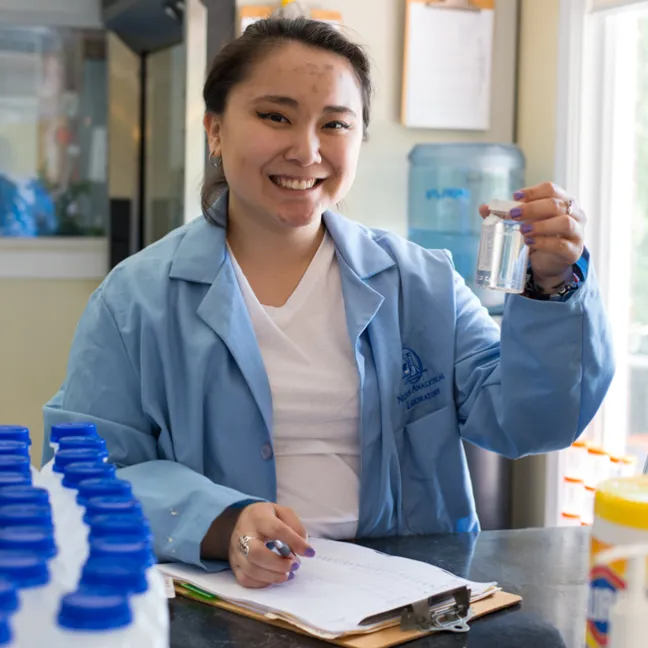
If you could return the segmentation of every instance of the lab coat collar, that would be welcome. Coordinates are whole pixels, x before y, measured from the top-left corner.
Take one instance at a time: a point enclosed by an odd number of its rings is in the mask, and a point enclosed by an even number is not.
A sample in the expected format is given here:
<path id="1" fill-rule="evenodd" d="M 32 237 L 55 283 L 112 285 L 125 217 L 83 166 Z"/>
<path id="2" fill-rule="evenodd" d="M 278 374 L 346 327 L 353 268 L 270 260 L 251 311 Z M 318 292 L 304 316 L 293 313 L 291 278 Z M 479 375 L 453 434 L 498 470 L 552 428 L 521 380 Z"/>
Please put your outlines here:
<path id="1" fill-rule="evenodd" d="M 214 282 L 226 258 L 226 233 L 228 192 L 224 192 L 208 211 L 212 219 L 217 225 L 210 224 L 204 217 L 200 218 L 186 226 L 186 233 L 175 254 L 170 271 L 170 277 L 198 283 L 210 284 Z M 338 253 L 350 268 L 360 279 L 365 280 L 395 265 L 395 261 L 375 240 L 372 232 L 360 225 L 332 211 L 326 211 L 323 216 L 326 227 L 335 244 Z"/>

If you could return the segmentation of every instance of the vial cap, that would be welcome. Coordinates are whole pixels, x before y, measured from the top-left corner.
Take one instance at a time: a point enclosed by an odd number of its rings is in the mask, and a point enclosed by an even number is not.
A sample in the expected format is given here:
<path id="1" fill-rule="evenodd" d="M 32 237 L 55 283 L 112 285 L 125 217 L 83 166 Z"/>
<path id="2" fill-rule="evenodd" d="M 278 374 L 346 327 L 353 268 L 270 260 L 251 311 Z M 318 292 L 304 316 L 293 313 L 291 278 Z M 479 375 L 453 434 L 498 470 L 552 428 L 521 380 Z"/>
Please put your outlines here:
<path id="1" fill-rule="evenodd" d="M 59 450 L 78 449 L 91 448 L 99 450 L 106 451 L 106 443 L 104 439 L 98 436 L 70 436 L 61 438 L 59 442 Z"/>
<path id="2" fill-rule="evenodd" d="M 0 614 L 0 646 L 7 646 L 11 643 L 13 638 L 9 623 L 9 618 Z"/>
<path id="3" fill-rule="evenodd" d="M 29 457 L 29 446 L 25 441 L 7 440 L 0 439 L 0 455 L 19 455 Z"/>
<path id="4" fill-rule="evenodd" d="M 82 481 L 78 486 L 77 502 L 82 506 L 86 506 L 88 500 L 95 497 L 114 495 L 119 496 L 125 499 L 132 499 L 132 488 L 130 483 L 124 480 L 113 478 L 93 478 Z"/>
<path id="5" fill-rule="evenodd" d="M 147 542 L 138 541 L 129 536 L 106 536 L 102 537 L 89 539 L 90 553 L 90 558 L 99 558 L 130 562 L 136 565 L 141 569 L 154 565 L 156 561 L 150 546 Z"/>
<path id="6" fill-rule="evenodd" d="M 95 424 L 86 422 L 77 422 L 73 423 L 65 423 L 54 425 L 52 426 L 50 434 L 50 442 L 55 443 L 59 443 L 62 438 L 72 436 L 97 437 L 98 435 Z"/>
<path id="7" fill-rule="evenodd" d="M 83 568 L 80 584 L 80 588 L 100 594 L 119 594 L 123 595 L 144 593 L 148 590 L 148 586 L 145 569 L 139 567 L 134 563 L 106 558 L 99 558 L 95 557 L 89 559 Z"/>
<path id="8" fill-rule="evenodd" d="M 21 441 L 31 445 L 31 441 L 28 428 L 22 426 L 0 425 L 0 439 L 5 440 L 10 440 Z"/>
<path id="9" fill-rule="evenodd" d="M 110 478 L 115 476 L 116 468 L 114 465 L 102 462 L 101 463 L 85 462 L 67 464 L 64 469 L 64 477 L 62 481 L 62 485 L 67 488 L 78 489 L 80 484 L 85 480 L 97 478 Z"/>
<path id="10" fill-rule="evenodd" d="M 8 454 L 9 455 L 0 455 L 0 472 L 4 472 L 26 474 L 31 474 L 31 469 L 30 460 L 28 456 Z"/>
<path id="11" fill-rule="evenodd" d="M 109 631 L 125 627 L 132 623 L 132 614 L 126 597 L 114 595 L 109 596 L 94 594 L 90 592 L 78 591 L 65 595 L 62 599 L 58 617 L 58 623 L 61 627 L 73 630 L 96 632 Z"/>
<path id="12" fill-rule="evenodd" d="M 516 201 L 506 200 L 494 199 L 489 202 L 488 207 L 489 211 L 496 214 L 501 215 L 506 215 L 513 209 L 521 205 L 521 203 Z"/>
<path id="13" fill-rule="evenodd" d="M 30 504 L 49 505 L 49 494 L 46 489 L 25 484 L 10 485 L 4 486 L 0 485 L 0 506 L 15 504 Z"/>
<path id="14" fill-rule="evenodd" d="M 36 554 L 25 551 L 14 551 L 0 550 L 0 577 L 11 582 L 18 590 L 42 586 L 49 582 L 49 572 L 46 559 Z"/>
<path id="15" fill-rule="evenodd" d="M 94 497 L 87 500 L 86 509 L 86 513 L 84 517 L 84 523 L 91 525 L 93 516 L 107 514 L 122 514 L 135 515 L 141 518 L 144 517 L 141 505 L 137 500 L 129 496 L 112 495 Z"/>
<path id="16" fill-rule="evenodd" d="M 112 515 L 102 515 L 94 516 L 91 521 L 89 538 L 91 539 L 109 536 L 119 536 L 132 538 L 134 540 L 148 543 L 152 547 L 152 534 L 150 526 L 146 520 L 135 515 L 121 514 L 114 514 Z"/>
<path id="17" fill-rule="evenodd" d="M 16 472 L 8 472 L 4 473 L 0 472 L 0 489 L 10 486 L 27 485 L 27 486 L 31 485 L 32 481 L 31 470 L 29 474 Z"/>
<path id="18" fill-rule="evenodd" d="M 17 588 L 11 581 L 1 578 L 0 579 L 0 617 L 6 616 L 14 612 L 18 609 L 19 605 Z"/>
<path id="19" fill-rule="evenodd" d="M 0 529 L 0 551 L 26 551 L 45 559 L 49 559 L 57 555 L 57 549 L 52 531 L 43 527 L 21 526 L 12 526 Z"/>
<path id="20" fill-rule="evenodd" d="M 42 528 L 53 529 L 51 507 L 47 505 L 37 504 L 12 504 L 8 505 L 0 506 L 0 529 L 12 526 L 33 526 Z"/>
<path id="21" fill-rule="evenodd" d="M 106 451 L 90 448 L 77 448 L 79 449 L 60 450 L 56 453 L 53 467 L 53 471 L 59 473 L 64 473 L 65 467 L 71 463 L 88 462 L 98 463 L 103 461 L 108 455 Z"/>

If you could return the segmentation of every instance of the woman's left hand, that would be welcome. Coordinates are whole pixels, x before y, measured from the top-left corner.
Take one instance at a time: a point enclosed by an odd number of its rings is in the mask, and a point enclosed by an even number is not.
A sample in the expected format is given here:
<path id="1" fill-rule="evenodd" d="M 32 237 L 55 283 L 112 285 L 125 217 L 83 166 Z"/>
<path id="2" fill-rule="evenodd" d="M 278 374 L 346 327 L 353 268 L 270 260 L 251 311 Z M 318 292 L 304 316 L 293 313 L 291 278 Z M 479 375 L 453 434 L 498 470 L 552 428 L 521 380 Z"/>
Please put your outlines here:
<path id="1" fill-rule="evenodd" d="M 546 292 L 550 292 L 572 278 L 572 267 L 582 255 L 584 247 L 584 227 L 587 219 L 579 205 L 568 197 L 563 189 L 551 183 L 547 182 L 542 184 L 522 189 L 514 193 L 514 199 L 522 204 L 511 212 L 511 216 L 522 224 L 521 228 L 530 251 L 530 262 L 533 270 L 534 282 Z M 488 206 L 482 205 L 479 213 L 485 218 L 488 214 Z"/>

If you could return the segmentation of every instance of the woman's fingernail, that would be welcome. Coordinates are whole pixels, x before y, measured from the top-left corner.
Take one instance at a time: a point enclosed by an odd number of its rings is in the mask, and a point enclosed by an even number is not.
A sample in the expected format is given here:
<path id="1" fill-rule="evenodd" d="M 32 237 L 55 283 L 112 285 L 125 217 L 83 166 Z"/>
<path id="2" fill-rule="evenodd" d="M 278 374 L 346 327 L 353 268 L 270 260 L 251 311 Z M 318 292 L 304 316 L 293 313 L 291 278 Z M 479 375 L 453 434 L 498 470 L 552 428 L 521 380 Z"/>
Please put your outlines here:
<path id="1" fill-rule="evenodd" d="M 298 562 L 293 562 L 291 566 L 291 572 L 293 572 L 297 571 L 300 567 L 300 563 Z"/>
<path id="2" fill-rule="evenodd" d="M 294 572 L 290 572 L 288 575 L 288 580 L 293 580 L 295 578 L 295 574 Z"/>
<path id="3" fill-rule="evenodd" d="M 526 237 L 525 240 L 526 245 L 530 246 L 534 244 L 534 239 L 530 237 Z"/>
<path id="4" fill-rule="evenodd" d="M 524 193 L 524 192 L 520 190 L 515 192 L 514 192 L 513 196 L 515 200 L 519 200 L 523 199 L 525 194 Z"/>
<path id="5" fill-rule="evenodd" d="M 520 207 L 516 207 L 510 210 L 510 214 L 511 218 L 516 219 L 520 218 L 522 215 L 522 210 Z"/>
<path id="6" fill-rule="evenodd" d="M 523 224 L 522 224 L 520 229 L 522 233 L 527 234 L 531 232 L 533 228 L 532 224 L 525 223 Z"/>
<path id="7" fill-rule="evenodd" d="M 315 556 L 316 554 L 315 550 L 311 547 L 308 547 L 305 552 L 305 556 L 311 558 Z"/>

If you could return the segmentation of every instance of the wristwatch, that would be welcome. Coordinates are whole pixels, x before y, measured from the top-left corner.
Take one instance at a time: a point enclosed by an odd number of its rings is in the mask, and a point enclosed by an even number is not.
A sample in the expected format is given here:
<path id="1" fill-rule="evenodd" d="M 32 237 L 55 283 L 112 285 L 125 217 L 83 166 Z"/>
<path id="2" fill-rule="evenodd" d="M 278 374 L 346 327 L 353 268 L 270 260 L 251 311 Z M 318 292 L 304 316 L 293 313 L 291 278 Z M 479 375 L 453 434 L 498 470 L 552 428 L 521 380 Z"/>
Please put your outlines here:
<path id="1" fill-rule="evenodd" d="M 544 292 L 535 282 L 532 270 L 530 266 L 527 270 L 527 275 L 524 293 L 522 294 L 528 298 L 543 301 L 552 301 L 565 302 L 578 290 L 583 280 L 580 275 L 580 268 L 576 265 L 573 267 L 572 280 L 564 283 L 558 287 L 551 293 Z"/>

